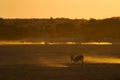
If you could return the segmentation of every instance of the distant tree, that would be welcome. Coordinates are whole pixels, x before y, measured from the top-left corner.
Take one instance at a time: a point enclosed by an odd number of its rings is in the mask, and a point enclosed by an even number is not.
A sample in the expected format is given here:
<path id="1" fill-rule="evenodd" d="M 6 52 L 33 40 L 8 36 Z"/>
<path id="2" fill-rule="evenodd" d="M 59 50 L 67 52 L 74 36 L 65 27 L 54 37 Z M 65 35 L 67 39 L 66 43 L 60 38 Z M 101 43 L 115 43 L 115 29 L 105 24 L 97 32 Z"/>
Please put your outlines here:
<path id="1" fill-rule="evenodd" d="M 1 18 L 0 18 L 0 23 L 5 19 Z"/>

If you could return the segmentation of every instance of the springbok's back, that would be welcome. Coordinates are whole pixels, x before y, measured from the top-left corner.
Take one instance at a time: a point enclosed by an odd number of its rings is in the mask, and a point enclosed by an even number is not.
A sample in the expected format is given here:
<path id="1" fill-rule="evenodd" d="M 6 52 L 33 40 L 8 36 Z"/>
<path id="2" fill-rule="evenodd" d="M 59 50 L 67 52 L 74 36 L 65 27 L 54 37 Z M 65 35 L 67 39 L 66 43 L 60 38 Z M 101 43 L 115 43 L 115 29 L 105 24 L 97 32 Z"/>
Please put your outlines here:
<path id="1" fill-rule="evenodd" d="M 71 60 L 75 62 L 77 62 L 82 61 L 80 62 L 84 63 L 83 58 L 84 60 L 84 56 L 83 55 L 79 55 L 77 56 L 73 57 L 75 56 L 71 56 Z"/>

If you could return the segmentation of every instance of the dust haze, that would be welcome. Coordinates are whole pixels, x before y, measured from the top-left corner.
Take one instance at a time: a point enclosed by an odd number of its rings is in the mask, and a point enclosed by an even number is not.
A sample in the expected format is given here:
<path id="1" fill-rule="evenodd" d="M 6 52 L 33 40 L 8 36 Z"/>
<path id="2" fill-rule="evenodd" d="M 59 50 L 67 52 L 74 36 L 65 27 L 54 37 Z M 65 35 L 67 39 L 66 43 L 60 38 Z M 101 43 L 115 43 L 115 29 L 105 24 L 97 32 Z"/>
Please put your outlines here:
<path id="1" fill-rule="evenodd" d="M 0 65 L 5 65 L 22 64 L 36 64 L 40 66 L 57 67 L 71 67 L 67 65 L 75 63 L 71 61 L 70 58 L 71 55 L 76 55 L 74 56 L 81 54 L 85 56 L 84 60 L 86 64 L 89 63 L 115 63 L 119 64 L 120 62 L 120 58 L 119 54 L 120 52 L 119 45 L 79 45 L 72 45 L 74 44 L 69 45 L 63 44 L 58 45 L 4 45 L 0 46 L 0 54 L 1 52 L 0 61 Z"/>

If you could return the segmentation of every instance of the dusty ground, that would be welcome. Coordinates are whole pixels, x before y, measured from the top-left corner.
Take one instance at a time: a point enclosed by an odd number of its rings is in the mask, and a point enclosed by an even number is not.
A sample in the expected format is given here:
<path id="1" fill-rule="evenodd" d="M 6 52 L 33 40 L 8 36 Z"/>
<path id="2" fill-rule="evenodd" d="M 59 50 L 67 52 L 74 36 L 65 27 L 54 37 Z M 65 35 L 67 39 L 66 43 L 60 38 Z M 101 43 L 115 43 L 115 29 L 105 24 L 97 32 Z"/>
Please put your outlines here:
<path id="1" fill-rule="evenodd" d="M 120 49 L 119 45 L 104 46 L 106 45 L 100 46 L 74 45 L 6 45 L 4 46 L 0 46 L 0 80 L 120 80 L 120 64 L 115 64 L 117 62 L 120 63 Z M 85 64 L 74 64 L 74 63 L 70 61 L 70 55 L 72 54 L 76 55 L 80 54 L 84 54 L 85 56 Z M 114 64 L 110 64 L 109 62 L 115 63 Z M 91 63 L 90 61 L 91 58 Z M 24 64 L 26 65 L 21 65 Z M 105 60 L 105 64 L 104 62 Z"/>
<path id="2" fill-rule="evenodd" d="M 0 71 L 0 80 L 120 80 L 120 65 L 118 64 L 82 64 L 84 65 L 80 64 L 66 64 L 70 67 L 43 67 L 36 65 L 19 65 L 5 66 L 1 66 Z"/>

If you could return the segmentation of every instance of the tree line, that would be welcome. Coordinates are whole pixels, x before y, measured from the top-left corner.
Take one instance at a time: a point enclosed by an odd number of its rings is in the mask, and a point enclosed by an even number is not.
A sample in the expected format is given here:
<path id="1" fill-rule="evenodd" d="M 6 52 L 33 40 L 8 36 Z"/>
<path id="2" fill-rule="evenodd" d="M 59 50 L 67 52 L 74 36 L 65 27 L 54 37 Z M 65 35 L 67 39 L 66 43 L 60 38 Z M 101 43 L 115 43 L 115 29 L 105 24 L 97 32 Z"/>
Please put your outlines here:
<path id="1" fill-rule="evenodd" d="M 48 39 L 48 40 L 52 38 L 53 39 L 68 39 L 80 41 L 116 41 L 120 40 L 120 17 L 114 17 L 102 19 L 96 19 L 92 18 L 88 20 L 89 19 L 77 19 L 59 18 L 55 18 L 55 19 L 51 17 L 50 19 L 6 19 L 0 18 L 0 40 L 14 40 L 31 39 Z"/>

